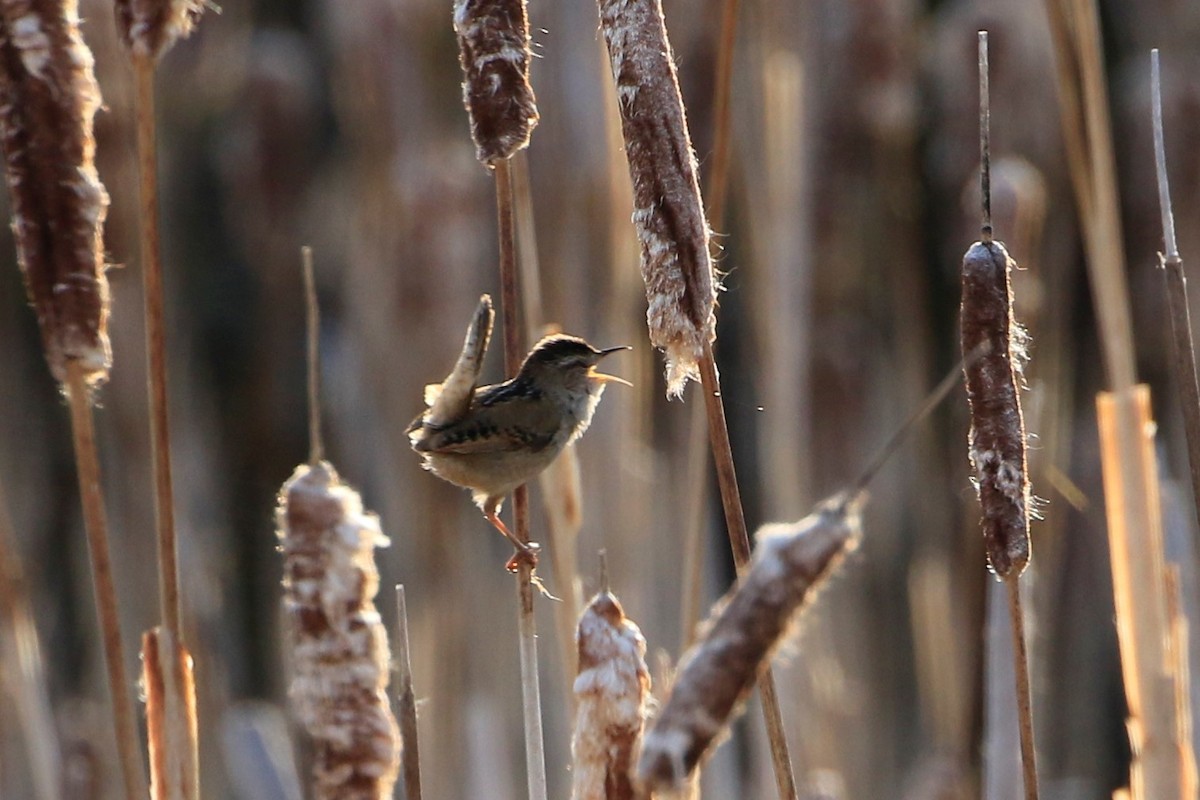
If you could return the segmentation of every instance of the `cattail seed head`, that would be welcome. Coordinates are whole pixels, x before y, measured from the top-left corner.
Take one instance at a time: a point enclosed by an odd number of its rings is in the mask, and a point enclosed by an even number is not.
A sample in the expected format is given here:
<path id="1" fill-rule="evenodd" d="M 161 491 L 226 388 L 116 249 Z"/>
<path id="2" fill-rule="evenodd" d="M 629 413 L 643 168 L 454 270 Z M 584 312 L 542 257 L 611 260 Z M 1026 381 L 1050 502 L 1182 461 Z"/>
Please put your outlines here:
<path id="1" fill-rule="evenodd" d="M 290 640 L 294 673 L 289 694 L 298 717 L 312 738 L 315 746 L 314 789 L 317 800 L 382 800 L 390 797 L 397 773 L 400 744 L 398 731 L 386 694 L 389 659 L 387 635 L 373 601 L 380 582 L 373 554 L 375 548 L 388 545 L 375 516 L 364 512 L 359 494 L 340 482 L 332 466 L 325 461 L 313 466 L 301 465 L 282 488 L 276 517 L 284 562 L 284 606 L 291 623 Z"/>
<path id="2" fill-rule="evenodd" d="M 814 513 L 796 523 L 765 525 L 756 536 L 758 544 L 750 567 L 731 594 L 718 606 L 699 641 L 682 659 L 670 697 L 645 738 L 637 776 L 650 791 L 679 791 L 701 760 L 727 732 L 729 724 L 756 681 L 758 674 L 785 636 L 797 611 L 806 605 L 849 550 L 855 546 L 860 535 L 859 501 L 840 496 L 825 501 Z"/>
<path id="3" fill-rule="evenodd" d="M 679 397 L 688 379 L 698 380 L 698 365 L 705 345 L 715 339 L 715 282 L 709 248 L 709 231 L 702 204 L 693 150 L 660 0 L 599 0 L 600 16 L 618 96 L 624 142 L 633 186 L 635 209 L 633 218 L 641 246 L 641 266 L 648 302 L 647 318 L 651 343 L 666 352 L 668 395 Z"/>
<path id="4" fill-rule="evenodd" d="M 464 73 L 463 98 L 469 117 L 477 158 L 487 166 L 508 158 L 528 144 L 531 133 L 539 119 L 535 97 L 528 78 L 531 56 L 525 0 L 455 0 L 454 25 L 460 48 L 460 62 Z"/>
<path id="5" fill-rule="evenodd" d="M 626 618 L 618 599 L 607 591 L 595 596 L 581 615 L 576 634 L 579 662 L 574 688 L 578 709 L 572 747 L 574 759 L 572 800 L 632 800 L 636 797 L 631 772 L 637 757 L 646 711 L 646 701 L 650 686 L 650 676 L 644 660 L 646 643 L 637 625 Z"/>
<path id="6" fill-rule="evenodd" d="M 1020 372 L 1025 350 L 1025 333 L 1013 319 L 1010 275 L 1014 263 L 1001 243 L 992 241 L 974 243 L 964 256 L 962 274 L 961 337 L 964 354 L 988 345 L 987 354 L 967 362 L 964 370 L 971 417 L 969 452 L 983 513 L 982 523 L 988 560 L 993 571 L 1000 579 L 1019 575 L 1030 558 L 1029 521 L 1031 493 L 1026 464 L 1026 438 L 1019 393 Z"/>
<path id="7" fill-rule="evenodd" d="M 93 117 L 101 99 L 93 73 L 93 57 L 80 35 L 76 0 L 5 0 L 0 3 L 0 131 L 12 208 L 12 226 L 28 296 L 37 316 L 48 363 L 56 380 L 65 383 L 67 360 L 78 361 L 91 384 L 105 380 L 112 358 L 107 332 L 109 297 L 102 256 L 102 230 L 109 199 L 94 167 Z"/>
<path id="8" fill-rule="evenodd" d="M 179 40 L 190 35 L 207 4 L 201 0 L 115 0 L 114 8 L 118 31 L 124 43 L 135 55 L 157 59 Z"/>

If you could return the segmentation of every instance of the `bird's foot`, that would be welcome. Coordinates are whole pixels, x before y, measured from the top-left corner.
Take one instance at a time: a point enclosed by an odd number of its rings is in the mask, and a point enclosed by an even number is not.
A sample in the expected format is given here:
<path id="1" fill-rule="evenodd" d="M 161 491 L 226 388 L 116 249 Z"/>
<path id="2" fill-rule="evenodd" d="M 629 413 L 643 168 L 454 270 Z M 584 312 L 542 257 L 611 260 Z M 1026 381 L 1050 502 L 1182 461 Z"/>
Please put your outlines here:
<path id="1" fill-rule="evenodd" d="M 521 545 L 517 545 L 514 553 L 510 559 L 506 562 L 506 569 L 512 573 L 517 573 L 523 565 L 528 565 L 531 572 L 536 569 L 538 562 L 538 554 L 541 548 L 539 544 L 535 542 L 531 542 Z"/>

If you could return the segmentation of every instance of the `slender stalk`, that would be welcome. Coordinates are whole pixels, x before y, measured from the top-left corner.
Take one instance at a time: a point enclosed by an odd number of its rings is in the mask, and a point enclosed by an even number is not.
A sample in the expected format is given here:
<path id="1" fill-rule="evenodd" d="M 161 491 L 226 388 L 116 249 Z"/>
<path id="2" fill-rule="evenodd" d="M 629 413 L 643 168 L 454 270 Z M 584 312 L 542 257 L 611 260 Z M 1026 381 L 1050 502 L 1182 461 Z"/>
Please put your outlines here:
<path id="1" fill-rule="evenodd" d="M 713 454 L 732 552 L 739 574 L 743 574 L 749 564 L 751 551 L 737 480 L 716 367 L 711 343 L 706 342 L 699 365 L 708 419 L 709 438 Z M 758 683 L 779 797 L 793 800 L 798 797 L 773 674 L 767 665 L 759 674 Z"/>
<path id="2" fill-rule="evenodd" d="M 72 424 L 73 444 L 93 578 L 94 595 L 100 627 L 110 693 L 119 764 L 127 800 L 141 800 L 147 792 L 139 751 L 136 727 L 123 656 L 122 641 L 110 553 L 106 517 L 100 485 L 100 474 L 86 373 L 82 364 L 71 358 L 67 363 L 67 388 Z"/>
<path id="3" fill-rule="evenodd" d="M 1200 384 L 1198 380 L 1183 263 L 1178 250 L 1166 166 L 1159 54 L 1156 48 L 1152 53 L 1152 109 L 1157 181 L 1161 210 L 1165 253 L 1159 256 L 1163 270 L 1172 338 L 1172 361 L 1184 424 L 1195 512 L 1200 523 Z"/>
<path id="4" fill-rule="evenodd" d="M 1012 634 L 1020 744 L 1025 800 L 1037 800 L 1039 792 L 1033 724 L 1030 676 L 1024 626 L 1024 616 L 1020 599 L 1019 576 L 1014 573 L 1005 583 L 1007 591 Z"/>
<path id="5" fill-rule="evenodd" d="M 406 800 L 422 800 L 416 707 L 410 655 L 409 634 L 405 590 L 403 585 L 397 585 L 397 645 L 396 662 L 398 666 L 399 693 L 398 698 L 400 732 L 404 747 L 402 751 L 402 771 Z"/>
<path id="6" fill-rule="evenodd" d="M 145 314 L 145 327 L 148 371 L 147 375 L 153 467 L 155 484 L 155 505 L 162 625 L 182 644 L 181 615 L 177 548 L 174 522 L 167 393 L 165 329 L 161 255 L 160 251 L 154 106 L 154 61 L 151 56 L 134 54 L 133 61 L 136 90 L 135 96 L 139 179 L 139 220 Z"/>
<path id="7" fill-rule="evenodd" d="M 724 0 L 722 7 L 720 38 L 716 66 L 713 109 L 714 134 L 712 162 L 707 189 L 709 224 L 719 232 L 723 226 L 727 199 L 731 158 L 731 99 L 733 62 L 740 0 Z"/>
<path id="8" fill-rule="evenodd" d="M 319 306 L 316 292 L 312 248 L 304 245 L 301 250 L 303 276 L 306 305 L 306 342 L 308 421 L 310 444 L 309 464 L 315 466 L 325 458 L 321 425 L 320 402 Z"/>
<path id="9" fill-rule="evenodd" d="M 533 567 L 526 561 L 521 561 L 518 574 L 519 629 L 527 774 L 530 800 L 547 800 L 547 786 L 540 700 L 540 686 L 537 661 L 536 623 L 533 606 Z M 503 314 L 503 334 L 506 374 L 511 377 L 517 375 L 524 352 L 523 336 L 519 312 L 519 287 L 517 282 L 512 177 L 508 159 L 501 159 L 494 164 L 499 240 L 501 299 Z M 524 485 L 513 492 L 514 532 L 521 542 L 530 542 L 528 491 Z"/>

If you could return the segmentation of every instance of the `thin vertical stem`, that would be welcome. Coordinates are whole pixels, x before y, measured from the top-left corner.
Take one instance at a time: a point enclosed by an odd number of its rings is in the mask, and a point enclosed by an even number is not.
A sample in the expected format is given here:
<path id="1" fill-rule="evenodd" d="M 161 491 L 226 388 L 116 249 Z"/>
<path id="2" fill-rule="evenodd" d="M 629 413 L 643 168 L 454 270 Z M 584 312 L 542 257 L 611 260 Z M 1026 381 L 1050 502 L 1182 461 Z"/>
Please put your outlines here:
<path id="1" fill-rule="evenodd" d="M 981 239 L 985 244 L 991 241 L 993 232 L 990 197 L 990 105 L 988 51 L 988 31 L 979 31 L 978 36 L 980 141 L 980 176 L 982 207 Z"/>
<path id="2" fill-rule="evenodd" d="M 1158 50 L 1152 50 L 1152 79 L 1153 128 L 1157 179 L 1161 211 L 1165 254 L 1159 258 L 1163 268 L 1171 331 L 1173 368 L 1184 424 L 1195 512 L 1200 522 L 1200 380 L 1198 380 L 1185 275 L 1177 245 L 1165 158 L 1165 139 L 1161 95 L 1161 78 Z"/>
<path id="3" fill-rule="evenodd" d="M 720 42 L 717 57 L 713 106 L 714 128 L 713 155 L 708 187 L 709 207 L 708 212 L 709 224 L 719 231 L 724 223 L 731 159 L 731 112 L 732 76 L 738 14 L 740 0 L 724 0 L 722 8 Z"/>
<path id="4" fill-rule="evenodd" d="M 710 442 L 714 458 L 732 552 L 739 574 L 744 573 L 750 561 L 751 549 L 733 459 L 717 371 L 711 343 L 706 342 L 700 363 L 701 379 L 707 412 Z M 795 800 L 797 793 L 776 689 L 771 669 L 768 665 L 759 674 L 758 683 L 779 797 Z"/>
<path id="5" fill-rule="evenodd" d="M 1005 581 L 1007 592 L 1012 634 L 1020 744 L 1023 772 L 1024 794 L 1026 800 L 1037 800 L 1039 794 L 1032 711 L 1031 687 L 1024 627 L 1024 617 L 1021 602 L 1018 575 L 1014 575 Z"/>
<path id="6" fill-rule="evenodd" d="M 67 385 L 72 424 L 73 443 L 92 571 L 94 596 L 101 634 L 110 692 L 118 758 L 127 800 L 138 800 L 146 796 L 145 777 L 142 768 L 132 704 L 123 656 L 122 641 L 110 553 L 106 517 L 100 485 L 100 475 L 87 380 L 82 366 L 73 358 L 67 361 Z"/>
<path id="7" fill-rule="evenodd" d="M 518 579 L 520 659 L 521 663 L 527 774 L 530 800 L 547 800 L 547 790 L 537 657 L 536 623 L 533 606 L 532 565 L 525 559 L 519 565 Z M 519 312 L 519 290 L 516 265 L 512 176 L 508 159 L 502 159 L 493 166 L 496 186 L 502 312 L 506 374 L 511 377 L 517 375 L 524 353 L 523 336 Z M 513 492 L 514 533 L 521 542 L 530 542 L 528 492 L 524 485 Z"/>
<path id="8" fill-rule="evenodd" d="M 422 800 L 416 707 L 410 653 L 409 628 L 404 585 L 396 585 L 397 605 L 397 648 L 396 659 L 398 667 L 399 694 L 398 698 L 399 724 L 403 744 L 402 757 L 402 769 L 406 800 Z"/>
<path id="9" fill-rule="evenodd" d="M 304 246 L 301 250 L 303 276 L 306 305 L 306 344 L 308 421 L 310 444 L 309 464 L 314 466 L 324 459 L 324 451 L 321 427 L 320 398 L 319 307 L 315 282 L 312 247 Z"/>
<path id="10" fill-rule="evenodd" d="M 137 145 L 140 186 L 139 220 L 145 312 L 145 328 L 148 370 L 147 374 L 153 467 L 155 484 L 155 504 L 162 625 L 182 644 L 181 607 L 177 565 L 178 561 L 174 521 L 167 395 L 166 356 L 162 269 L 159 234 L 155 122 L 154 117 L 154 62 L 151 56 L 134 55 L 133 61 L 136 89 L 136 111 Z"/>

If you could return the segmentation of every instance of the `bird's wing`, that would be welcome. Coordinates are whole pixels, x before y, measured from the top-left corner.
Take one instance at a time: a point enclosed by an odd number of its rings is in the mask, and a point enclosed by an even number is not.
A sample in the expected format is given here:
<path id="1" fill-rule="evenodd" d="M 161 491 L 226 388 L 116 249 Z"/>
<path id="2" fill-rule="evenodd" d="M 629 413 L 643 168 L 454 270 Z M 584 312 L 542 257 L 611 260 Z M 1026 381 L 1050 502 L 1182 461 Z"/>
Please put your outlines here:
<path id="1" fill-rule="evenodd" d="M 487 405 L 476 403 L 462 421 L 441 427 L 432 426 L 427 422 L 417 434 L 414 447 L 422 452 L 470 454 L 524 450 L 538 452 L 553 444 L 557 431 L 557 416 L 548 412 L 540 399 L 523 398 L 519 401 L 515 399 Z M 499 387 L 484 387 L 483 393 Z"/>
<path id="2" fill-rule="evenodd" d="M 486 294 L 481 297 L 474 316 L 467 332 L 461 353 L 453 369 L 443 383 L 426 386 L 424 399 L 429 408 L 425 415 L 427 422 L 435 426 L 443 426 L 463 418 L 470 407 L 475 394 L 475 388 L 489 342 L 493 324 L 494 314 L 490 297 Z"/>

